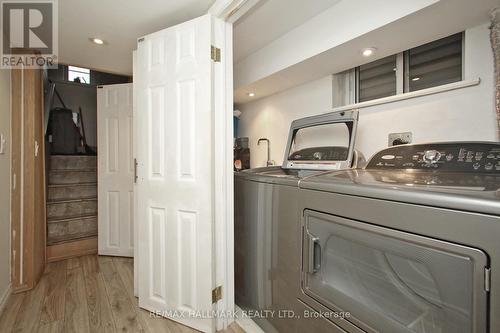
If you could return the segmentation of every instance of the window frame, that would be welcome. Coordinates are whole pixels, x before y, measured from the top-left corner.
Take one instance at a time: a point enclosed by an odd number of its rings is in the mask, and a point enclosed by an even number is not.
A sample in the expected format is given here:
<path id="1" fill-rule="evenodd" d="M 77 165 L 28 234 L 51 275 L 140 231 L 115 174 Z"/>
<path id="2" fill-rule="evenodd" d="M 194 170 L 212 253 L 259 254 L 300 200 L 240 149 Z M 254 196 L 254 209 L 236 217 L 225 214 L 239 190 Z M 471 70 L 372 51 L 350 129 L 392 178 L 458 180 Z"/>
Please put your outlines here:
<path id="1" fill-rule="evenodd" d="M 91 85 L 92 71 L 90 68 L 81 67 L 72 65 L 67 65 L 66 76 L 66 81 L 74 83 L 78 83 L 86 85 Z M 88 75 L 89 80 L 87 81 L 89 82 L 76 82 L 69 79 L 70 75 L 70 72 L 73 73 L 83 74 Z M 71 69 L 73 68 L 87 70 L 88 70 L 88 72 L 79 70 Z"/>

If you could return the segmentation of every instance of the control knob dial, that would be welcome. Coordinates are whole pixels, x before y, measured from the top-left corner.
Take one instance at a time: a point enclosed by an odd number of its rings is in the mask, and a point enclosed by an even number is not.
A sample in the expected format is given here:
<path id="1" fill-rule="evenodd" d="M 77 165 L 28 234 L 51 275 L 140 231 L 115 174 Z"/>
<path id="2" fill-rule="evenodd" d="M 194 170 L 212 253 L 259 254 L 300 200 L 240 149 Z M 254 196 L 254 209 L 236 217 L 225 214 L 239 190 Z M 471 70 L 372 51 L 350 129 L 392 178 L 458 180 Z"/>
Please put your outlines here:
<path id="1" fill-rule="evenodd" d="M 324 155 L 320 152 L 314 152 L 313 155 L 313 159 L 316 160 L 321 160 L 323 156 Z"/>
<path id="2" fill-rule="evenodd" d="M 426 150 L 424 153 L 423 157 L 423 161 L 428 164 L 433 164 L 437 163 L 440 159 L 441 158 L 441 154 L 439 151 L 435 150 Z"/>

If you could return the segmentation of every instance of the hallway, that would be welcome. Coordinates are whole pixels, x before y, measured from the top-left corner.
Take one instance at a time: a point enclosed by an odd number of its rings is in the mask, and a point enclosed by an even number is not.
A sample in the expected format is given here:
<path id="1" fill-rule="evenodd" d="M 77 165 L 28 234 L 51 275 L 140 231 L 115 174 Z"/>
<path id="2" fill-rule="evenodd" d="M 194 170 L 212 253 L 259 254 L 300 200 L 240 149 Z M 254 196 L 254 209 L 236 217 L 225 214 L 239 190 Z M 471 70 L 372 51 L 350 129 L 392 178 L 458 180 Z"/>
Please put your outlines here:
<path id="1" fill-rule="evenodd" d="M 105 257 L 93 255 L 56 262 L 49 263 L 42 278 L 36 288 L 28 292 L 12 295 L 7 303 L 4 311 L 0 318 L 0 332 L 126 332 L 160 332 L 187 333 L 196 331 L 167 319 L 159 318 L 151 318 L 149 312 L 139 308 L 137 299 L 133 294 L 133 258 Z M 238 333 L 243 331 L 234 328 L 226 332 Z"/>

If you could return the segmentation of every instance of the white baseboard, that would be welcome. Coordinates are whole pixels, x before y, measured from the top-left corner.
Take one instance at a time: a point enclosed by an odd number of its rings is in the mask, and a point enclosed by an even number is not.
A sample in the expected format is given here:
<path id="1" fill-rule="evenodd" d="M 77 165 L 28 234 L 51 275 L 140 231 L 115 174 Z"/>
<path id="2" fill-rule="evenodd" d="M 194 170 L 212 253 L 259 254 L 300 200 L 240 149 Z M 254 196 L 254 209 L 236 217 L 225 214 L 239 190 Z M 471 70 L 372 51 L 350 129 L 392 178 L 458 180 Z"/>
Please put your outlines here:
<path id="1" fill-rule="evenodd" d="M 235 309 L 238 314 L 236 319 L 235 320 L 236 323 L 247 333 L 265 333 L 252 319 L 245 317 L 247 318 L 242 318 L 241 314 L 242 312 L 241 308 L 235 305 Z"/>
<path id="2" fill-rule="evenodd" d="M 0 313 L 1 315 L 6 305 L 8 299 L 11 293 L 11 286 L 10 283 L 4 292 L 0 297 Z"/>

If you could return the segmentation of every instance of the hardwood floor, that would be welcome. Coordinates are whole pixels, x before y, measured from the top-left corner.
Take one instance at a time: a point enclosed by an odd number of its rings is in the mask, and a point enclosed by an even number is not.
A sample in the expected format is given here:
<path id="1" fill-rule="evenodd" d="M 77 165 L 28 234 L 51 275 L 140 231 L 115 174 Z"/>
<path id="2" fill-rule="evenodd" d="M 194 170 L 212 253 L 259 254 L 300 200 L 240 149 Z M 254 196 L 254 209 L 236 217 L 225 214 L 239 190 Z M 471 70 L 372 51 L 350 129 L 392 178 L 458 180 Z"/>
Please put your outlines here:
<path id="1" fill-rule="evenodd" d="M 0 318 L 0 332 L 62 332 L 66 333 L 75 332 L 157 332 L 188 333 L 197 331 L 167 319 L 150 317 L 149 312 L 138 307 L 138 300 L 133 294 L 133 262 L 132 258 L 107 257 L 92 255 L 49 263 L 38 285 L 31 291 L 11 295 Z M 235 324 L 224 333 L 240 333 L 244 331 Z"/>

